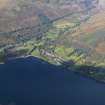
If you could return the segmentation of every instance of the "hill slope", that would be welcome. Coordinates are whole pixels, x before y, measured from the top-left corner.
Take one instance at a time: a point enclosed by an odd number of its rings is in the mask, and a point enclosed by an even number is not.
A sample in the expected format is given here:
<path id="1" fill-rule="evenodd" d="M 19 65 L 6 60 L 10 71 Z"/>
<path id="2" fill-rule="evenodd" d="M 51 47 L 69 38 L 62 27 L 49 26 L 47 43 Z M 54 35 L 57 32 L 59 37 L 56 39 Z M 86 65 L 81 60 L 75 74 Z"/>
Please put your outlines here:
<path id="1" fill-rule="evenodd" d="M 105 17 L 104 2 L 102 6 L 102 1 L 93 0 L 95 1 L 87 0 L 66 0 L 68 1 L 62 0 L 54 0 L 53 2 L 50 0 L 38 0 L 33 1 L 29 0 L 18 0 L 20 1 L 7 0 L 1 1 L 0 16 L 0 62 L 2 62 L 9 58 L 20 57 L 25 57 L 30 55 L 38 57 L 48 61 L 48 62 L 59 65 L 59 64 L 66 65 L 69 69 L 69 67 L 76 71 L 77 69 L 73 66 L 75 63 L 77 68 L 81 65 L 90 65 L 98 67 L 105 67 L 105 44 L 104 39 L 105 41 Z M 105 75 L 105 73 L 101 72 L 101 70 L 97 71 L 90 69 L 88 75 L 95 78 Z M 88 71 L 82 71 L 84 73 Z M 9 5 L 12 4 L 11 6 Z"/>

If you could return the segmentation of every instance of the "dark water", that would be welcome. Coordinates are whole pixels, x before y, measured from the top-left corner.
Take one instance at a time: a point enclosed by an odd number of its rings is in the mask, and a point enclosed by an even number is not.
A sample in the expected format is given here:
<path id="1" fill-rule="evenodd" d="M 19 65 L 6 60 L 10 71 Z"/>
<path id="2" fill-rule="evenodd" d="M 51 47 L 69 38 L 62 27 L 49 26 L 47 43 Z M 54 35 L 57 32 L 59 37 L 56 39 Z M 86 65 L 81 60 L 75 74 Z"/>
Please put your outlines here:
<path id="1" fill-rule="evenodd" d="M 18 105 L 105 105 L 105 85 L 97 82 L 88 78 L 85 78 L 79 75 L 78 75 L 66 70 L 64 70 L 60 67 L 54 66 L 35 58 L 29 57 L 31 58 L 24 59 L 20 59 L 6 62 L 6 64 L 0 65 L 0 103 L 4 105 L 8 105 L 8 103 L 13 102 L 17 103 L 15 104 Z"/>

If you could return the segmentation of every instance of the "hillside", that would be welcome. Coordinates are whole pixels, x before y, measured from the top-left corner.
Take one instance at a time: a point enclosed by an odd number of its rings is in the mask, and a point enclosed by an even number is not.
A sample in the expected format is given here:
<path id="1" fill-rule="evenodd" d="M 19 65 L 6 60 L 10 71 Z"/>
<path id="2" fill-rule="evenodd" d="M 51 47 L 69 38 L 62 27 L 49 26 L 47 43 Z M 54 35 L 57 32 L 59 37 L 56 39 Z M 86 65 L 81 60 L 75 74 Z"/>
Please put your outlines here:
<path id="1" fill-rule="evenodd" d="M 88 0 L 52 0 L 18 0 L 20 1 L 12 0 L 0 0 L 0 6 L 1 4 L 0 11 L 0 62 L 3 62 L 8 59 L 19 57 L 25 57 L 31 55 L 45 60 L 51 63 L 59 65 L 65 65 L 69 68 L 74 68 L 71 70 L 85 74 L 87 73 L 87 71 L 78 71 L 80 66 L 83 65 L 98 67 L 104 68 L 105 66 L 105 15 L 104 2 L 100 0 L 92 0 L 94 1 Z M 87 76 L 88 75 L 97 79 L 102 76 L 101 80 L 104 81 L 104 78 L 105 74 L 102 70 L 98 70 L 90 69 L 89 68 Z M 75 63 L 75 67 L 73 66 Z M 12 4 L 11 6 L 9 5 Z"/>

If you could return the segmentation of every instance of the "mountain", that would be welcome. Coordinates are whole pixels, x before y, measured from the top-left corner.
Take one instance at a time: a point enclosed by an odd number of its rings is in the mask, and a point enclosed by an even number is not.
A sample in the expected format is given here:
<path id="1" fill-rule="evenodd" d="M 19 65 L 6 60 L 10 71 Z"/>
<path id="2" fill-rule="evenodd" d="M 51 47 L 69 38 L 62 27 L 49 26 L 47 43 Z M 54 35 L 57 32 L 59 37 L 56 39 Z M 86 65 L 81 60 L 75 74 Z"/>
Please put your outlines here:
<path id="1" fill-rule="evenodd" d="M 50 12 L 46 14 L 52 14 L 53 17 L 55 15 L 51 13 L 55 13 L 57 15 L 61 14 L 64 15 L 66 10 L 66 14 L 67 13 L 78 11 L 82 11 L 82 10 L 91 8 L 94 5 L 91 0 L 65 0 L 67 1 L 63 0 L 39 0 L 41 1 L 37 0 L 18 0 L 20 1 L 14 0 L 0 0 L 1 7 L 0 12 L 0 25 L 1 23 L 0 30 L 1 32 L 4 31 L 2 32 L 14 30 L 23 27 L 21 26 L 25 27 L 29 24 L 30 25 L 35 24 L 37 22 L 37 18 L 38 18 L 37 14 L 39 11 L 42 12 L 48 12 L 48 11 Z M 32 18 L 31 20 L 29 19 Z"/>
<path id="2" fill-rule="evenodd" d="M 14 58 L 19 57 L 25 57 L 31 55 L 45 60 L 51 63 L 59 65 L 65 65 L 69 68 L 73 68 L 72 70 L 86 74 L 87 72 L 87 71 L 78 71 L 77 70 L 81 65 L 85 65 L 89 66 L 91 65 L 97 67 L 105 67 L 105 11 L 104 6 L 105 4 L 103 0 L 48 0 L 0 0 L 0 55 L 0 62 L 4 62 L 5 60 Z M 88 72 L 88 75 L 95 78 L 100 77 L 104 77 L 105 73 L 101 70 L 97 71 L 98 70 L 90 69 L 92 70 L 88 70 Z M 74 62 L 77 66 L 74 67 Z M 100 79 L 104 81 L 104 78 Z"/>

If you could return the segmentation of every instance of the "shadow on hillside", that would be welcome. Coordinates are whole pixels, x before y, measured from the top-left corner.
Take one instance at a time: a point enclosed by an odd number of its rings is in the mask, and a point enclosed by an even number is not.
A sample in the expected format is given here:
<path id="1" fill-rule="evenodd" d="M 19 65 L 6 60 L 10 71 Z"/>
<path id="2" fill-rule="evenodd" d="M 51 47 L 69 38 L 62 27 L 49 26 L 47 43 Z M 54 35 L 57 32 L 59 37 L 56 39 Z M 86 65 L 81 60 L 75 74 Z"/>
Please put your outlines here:
<path id="1" fill-rule="evenodd" d="M 0 67 L 0 105 L 99 105 L 101 102 L 101 105 L 105 105 L 105 99 L 104 101 L 105 93 L 105 85 L 103 84 L 98 83 L 95 81 L 88 78 L 85 78 L 72 72 L 68 70 L 67 69 L 66 71 L 64 66 L 56 66 L 48 63 L 42 60 L 36 58 L 30 57 L 29 58 L 23 59 L 22 58 L 20 59 L 8 61 L 4 64 L 1 64 Z M 86 71 L 92 69 L 98 70 L 100 69 L 101 71 L 101 68 L 98 68 L 86 66 L 82 66 L 77 69 L 79 70 L 84 70 Z"/>

